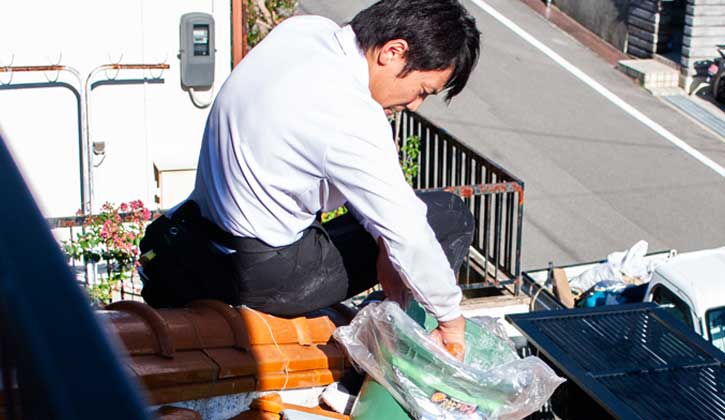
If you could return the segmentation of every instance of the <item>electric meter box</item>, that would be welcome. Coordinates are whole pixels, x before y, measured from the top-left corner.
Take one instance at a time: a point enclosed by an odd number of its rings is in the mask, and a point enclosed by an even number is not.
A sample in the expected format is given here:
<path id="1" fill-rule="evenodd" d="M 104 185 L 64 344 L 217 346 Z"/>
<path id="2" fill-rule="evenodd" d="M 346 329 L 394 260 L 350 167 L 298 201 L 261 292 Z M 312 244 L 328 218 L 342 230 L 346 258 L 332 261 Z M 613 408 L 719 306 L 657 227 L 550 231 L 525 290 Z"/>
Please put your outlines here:
<path id="1" fill-rule="evenodd" d="M 184 14 L 180 19 L 180 45 L 181 83 L 184 87 L 195 88 L 204 88 L 212 86 L 214 81 L 215 56 L 214 27 L 214 21 L 211 14 L 195 12 Z"/>

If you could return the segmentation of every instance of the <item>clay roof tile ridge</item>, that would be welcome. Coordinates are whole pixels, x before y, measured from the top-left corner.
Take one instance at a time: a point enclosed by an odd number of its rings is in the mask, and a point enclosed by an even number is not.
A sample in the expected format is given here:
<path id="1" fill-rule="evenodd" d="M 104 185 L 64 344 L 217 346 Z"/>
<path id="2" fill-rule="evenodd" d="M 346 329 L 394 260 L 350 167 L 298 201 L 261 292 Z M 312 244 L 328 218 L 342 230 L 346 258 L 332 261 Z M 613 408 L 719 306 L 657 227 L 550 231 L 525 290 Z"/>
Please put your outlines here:
<path id="1" fill-rule="evenodd" d="M 153 308 L 145 303 L 134 301 L 119 301 L 107 305 L 104 309 L 109 310 L 113 310 L 131 313 L 140 317 L 151 329 L 158 342 L 161 356 L 168 358 L 173 358 L 175 351 L 175 346 L 170 333 L 168 325 L 162 316 Z"/>
<path id="2" fill-rule="evenodd" d="M 248 336 L 244 321 L 240 313 L 232 308 L 232 307 L 220 301 L 204 299 L 205 300 L 197 300 L 190 303 L 191 308 L 206 308 L 215 311 L 225 319 L 233 333 L 235 342 L 235 348 L 242 350 L 249 350 L 250 345 Z"/>

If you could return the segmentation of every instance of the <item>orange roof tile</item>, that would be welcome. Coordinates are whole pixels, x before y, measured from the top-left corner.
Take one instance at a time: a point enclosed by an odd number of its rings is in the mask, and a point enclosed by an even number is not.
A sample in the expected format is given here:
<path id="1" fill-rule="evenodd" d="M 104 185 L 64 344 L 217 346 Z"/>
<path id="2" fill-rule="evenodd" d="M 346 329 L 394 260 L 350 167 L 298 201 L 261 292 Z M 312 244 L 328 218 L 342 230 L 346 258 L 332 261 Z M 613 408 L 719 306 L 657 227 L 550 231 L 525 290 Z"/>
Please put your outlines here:
<path id="1" fill-rule="evenodd" d="M 236 309 L 218 301 L 200 300 L 180 309 L 154 309 L 140 302 L 119 302 L 109 305 L 99 315 L 108 320 L 112 330 L 119 335 L 127 351 L 127 364 L 148 390 L 152 401 L 157 404 L 258 390 L 272 390 L 326 385 L 341 377 L 344 369 L 350 366 L 343 353 L 331 339 L 336 324 L 327 316 L 288 319 L 272 316 L 244 307 Z M 338 322 L 346 317 L 334 315 Z"/>
<path id="2" fill-rule="evenodd" d="M 128 363 L 133 371 L 148 388 L 153 388 L 200 382 L 211 382 L 218 378 L 219 367 L 201 351 L 183 351 L 175 353 L 172 358 L 163 358 L 152 355 L 146 355 L 131 357 Z"/>
<path id="3" fill-rule="evenodd" d="M 249 352 L 240 352 L 239 350 L 228 348 L 222 348 L 220 349 L 211 349 L 205 350 L 206 355 L 216 363 L 219 368 L 219 378 L 222 379 L 243 376 L 253 375 L 258 371 L 257 363 L 253 357 Z"/>
<path id="4" fill-rule="evenodd" d="M 270 372 L 257 376 L 257 390 L 276 390 L 302 388 L 315 387 L 327 385 L 341 378 L 343 373 L 341 370 L 320 369 L 318 370 L 312 370 L 297 372 Z"/>
<path id="5" fill-rule="evenodd" d="M 329 342 L 336 327 L 328 317 L 323 317 L 312 319 L 301 317 L 290 319 L 280 318 L 251 309 L 243 306 L 240 311 L 245 321 L 250 339 L 250 344 L 254 345 L 275 344 L 293 344 L 308 345 L 325 343 Z"/>

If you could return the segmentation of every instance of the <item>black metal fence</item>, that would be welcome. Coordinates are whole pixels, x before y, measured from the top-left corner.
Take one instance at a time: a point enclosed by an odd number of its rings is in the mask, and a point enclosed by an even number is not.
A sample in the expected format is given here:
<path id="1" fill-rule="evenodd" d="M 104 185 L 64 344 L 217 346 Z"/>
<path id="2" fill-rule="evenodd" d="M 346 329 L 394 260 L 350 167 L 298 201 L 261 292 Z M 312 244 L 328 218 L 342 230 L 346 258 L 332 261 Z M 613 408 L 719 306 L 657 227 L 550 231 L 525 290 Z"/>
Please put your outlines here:
<path id="1" fill-rule="evenodd" d="M 413 178 L 413 186 L 418 189 L 443 189 L 459 194 L 468 205 L 474 216 L 476 223 L 474 240 L 469 253 L 468 264 L 459 277 L 459 282 L 463 288 L 474 288 L 492 285 L 498 286 L 501 282 L 514 282 L 518 294 L 520 278 L 524 192 L 524 183 L 500 166 L 470 149 L 448 133 L 418 114 L 406 111 L 401 114 L 400 121 L 394 124 L 397 128 L 397 134 L 402 146 L 412 136 L 417 136 L 420 143 L 420 153 L 417 159 L 419 168 L 417 176 Z"/>

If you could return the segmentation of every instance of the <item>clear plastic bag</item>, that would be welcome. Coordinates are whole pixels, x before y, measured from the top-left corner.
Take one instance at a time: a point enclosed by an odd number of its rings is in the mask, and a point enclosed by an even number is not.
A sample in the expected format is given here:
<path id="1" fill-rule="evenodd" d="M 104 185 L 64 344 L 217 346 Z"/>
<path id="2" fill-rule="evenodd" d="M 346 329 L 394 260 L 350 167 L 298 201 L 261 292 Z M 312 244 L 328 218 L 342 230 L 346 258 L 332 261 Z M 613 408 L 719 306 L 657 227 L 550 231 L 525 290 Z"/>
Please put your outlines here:
<path id="1" fill-rule="evenodd" d="M 514 343 L 508 337 L 503 327 L 495 318 L 482 316 L 467 319 L 466 334 L 465 333 L 466 347 L 466 353 L 464 359 L 464 364 L 468 366 L 481 370 L 487 370 L 499 365 L 519 359 Z"/>
<path id="2" fill-rule="evenodd" d="M 519 358 L 508 342 L 484 327 L 470 335 L 467 327 L 467 349 L 465 362 L 459 362 L 429 338 L 427 332 L 391 301 L 369 305 L 360 311 L 349 326 L 339 327 L 334 334 L 336 340 L 344 346 L 354 363 L 380 383 L 417 419 L 461 419 L 522 418 L 540 408 L 563 381 L 542 361 L 535 357 Z"/>

